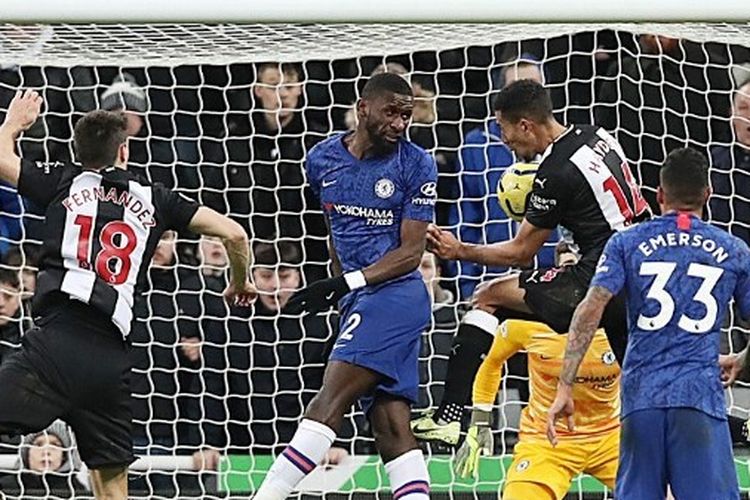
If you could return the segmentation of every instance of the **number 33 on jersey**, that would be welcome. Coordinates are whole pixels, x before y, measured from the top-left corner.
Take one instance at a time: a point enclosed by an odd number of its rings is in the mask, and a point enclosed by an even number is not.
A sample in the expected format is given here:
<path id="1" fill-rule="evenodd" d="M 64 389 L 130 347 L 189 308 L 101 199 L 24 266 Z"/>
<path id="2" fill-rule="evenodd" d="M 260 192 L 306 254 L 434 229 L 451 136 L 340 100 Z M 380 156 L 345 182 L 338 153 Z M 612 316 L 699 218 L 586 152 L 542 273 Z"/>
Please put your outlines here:
<path id="1" fill-rule="evenodd" d="M 634 410 L 649 407 L 696 407 L 717 418 L 724 418 L 724 407 L 717 360 L 720 328 L 733 298 L 742 317 L 750 317 L 750 251 L 743 241 L 686 213 L 670 213 L 611 236 L 604 250 L 591 285 L 604 287 L 615 295 L 624 289 L 627 294 L 629 330 L 628 348 L 623 369 L 623 416 Z"/>

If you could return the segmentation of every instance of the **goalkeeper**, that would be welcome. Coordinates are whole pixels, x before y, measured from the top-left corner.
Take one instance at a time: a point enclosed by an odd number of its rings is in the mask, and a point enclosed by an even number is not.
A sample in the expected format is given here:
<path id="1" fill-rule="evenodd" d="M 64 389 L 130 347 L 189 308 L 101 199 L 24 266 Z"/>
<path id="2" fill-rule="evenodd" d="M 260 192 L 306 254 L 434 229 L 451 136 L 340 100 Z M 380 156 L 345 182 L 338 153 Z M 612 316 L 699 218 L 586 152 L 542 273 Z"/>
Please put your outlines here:
<path id="1" fill-rule="evenodd" d="M 492 454 L 491 409 L 500 385 L 503 363 L 522 349 L 528 351 L 531 398 L 521 417 L 519 442 L 515 446 L 513 461 L 507 473 L 502 498 L 506 500 L 534 500 L 561 499 L 566 495 L 575 476 L 583 472 L 595 477 L 609 488 L 614 489 L 619 453 L 620 410 L 619 397 L 620 368 L 615 359 L 603 330 L 598 331 L 584 360 L 575 385 L 574 396 L 577 408 L 574 431 L 570 433 L 562 422 L 558 427 L 559 442 L 555 448 L 547 440 L 545 430 L 547 411 L 553 402 L 568 335 L 559 335 L 542 323 L 519 320 L 506 320 L 499 328 L 500 335 L 496 336 L 490 351 L 480 368 L 473 387 L 474 406 L 471 423 L 466 439 L 457 453 L 455 467 L 457 474 L 463 477 L 476 475 L 480 455 Z"/>

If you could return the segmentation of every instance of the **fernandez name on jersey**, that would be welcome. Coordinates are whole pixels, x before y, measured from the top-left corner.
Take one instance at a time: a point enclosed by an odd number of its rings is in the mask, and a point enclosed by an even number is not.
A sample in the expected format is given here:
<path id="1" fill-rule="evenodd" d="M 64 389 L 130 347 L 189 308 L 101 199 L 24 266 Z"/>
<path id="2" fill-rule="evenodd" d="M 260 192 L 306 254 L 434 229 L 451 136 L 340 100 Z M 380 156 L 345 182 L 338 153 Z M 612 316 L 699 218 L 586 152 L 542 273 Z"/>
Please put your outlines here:
<path id="1" fill-rule="evenodd" d="M 45 209 L 46 227 L 43 259 L 33 306 L 35 315 L 43 315 L 46 309 L 67 297 L 89 304 L 109 317 L 124 337 L 129 334 L 135 290 L 145 282 L 145 274 L 161 235 L 167 230 L 185 231 L 199 205 L 159 185 L 153 185 L 125 169 L 110 167 L 96 171 L 84 170 L 74 164 L 34 162 L 23 160 L 18 185 L 19 193 Z"/>

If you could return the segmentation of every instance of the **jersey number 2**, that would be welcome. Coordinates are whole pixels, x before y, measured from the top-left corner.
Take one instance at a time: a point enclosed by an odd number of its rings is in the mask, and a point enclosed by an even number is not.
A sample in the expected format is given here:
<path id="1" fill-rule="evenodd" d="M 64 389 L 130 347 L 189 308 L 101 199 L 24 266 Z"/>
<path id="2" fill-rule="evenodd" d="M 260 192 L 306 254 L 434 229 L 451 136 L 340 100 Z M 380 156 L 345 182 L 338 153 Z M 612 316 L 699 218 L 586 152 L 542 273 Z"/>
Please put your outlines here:
<path id="1" fill-rule="evenodd" d="M 359 313 L 353 313 L 348 318 L 344 329 L 339 336 L 340 340 L 351 340 L 353 337 L 353 331 L 358 327 L 361 322 L 362 318 Z"/>
<path id="2" fill-rule="evenodd" d="M 97 274 L 108 283 L 118 285 L 125 283 L 130 272 L 131 262 L 130 257 L 137 245 L 137 238 L 133 229 L 123 221 L 112 221 L 103 226 L 99 237 L 101 248 L 94 260 L 94 266 Z M 81 267 L 89 267 L 88 257 L 91 249 L 91 237 L 93 229 L 93 217 L 86 215 L 78 215 L 73 222 L 80 227 L 79 237 L 77 249 L 77 258 Z M 119 245 L 114 242 L 117 234 L 121 235 Z"/>
<path id="3" fill-rule="evenodd" d="M 675 303 L 673 298 L 665 288 L 677 265 L 673 262 L 643 262 L 638 273 L 642 276 L 655 276 L 646 297 L 655 300 L 659 303 L 659 312 L 653 316 L 638 315 L 637 323 L 638 328 L 648 331 L 654 331 L 665 327 L 672 319 L 675 309 Z M 678 327 L 686 331 L 699 334 L 708 332 L 716 322 L 718 311 L 718 303 L 712 294 L 713 290 L 723 273 L 723 269 L 696 263 L 691 263 L 687 270 L 687 276 L 698 278 L 702 280 L 699 288 L 693 297 L 694 301 L 702 303 L 706 309 L 706 313 L 702 318 L 694 319 L 682 314 L 678 321 Z"/>

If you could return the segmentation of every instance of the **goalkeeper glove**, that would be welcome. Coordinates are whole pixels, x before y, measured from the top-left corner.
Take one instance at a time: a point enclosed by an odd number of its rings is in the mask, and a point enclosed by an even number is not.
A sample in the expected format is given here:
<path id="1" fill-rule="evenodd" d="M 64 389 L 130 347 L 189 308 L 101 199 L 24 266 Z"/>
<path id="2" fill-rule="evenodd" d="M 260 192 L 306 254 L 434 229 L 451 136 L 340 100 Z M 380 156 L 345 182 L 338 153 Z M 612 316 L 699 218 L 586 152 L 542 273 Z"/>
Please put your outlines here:
<path id="1" fill-rule="evenodd" d="M 478 477 L 478 470 L 479 460 L 481 456 L 490 456 L 493 452 L 494 445 L 491 427 L 491 411 L 487 411 L 475 408 L 472 411 L 471 423 L 468 430 L 467 435 L 462 445 L 457 452 L 454 465 L 454 470 L 460 478 Z"/>
<path id="2" fill-rule="evenodd" d="M 284 311 L 291 314 L 298 314 L 302 312 L 315 313 L 326 310 L 336 303 L 346 294 L 355 289 L 363 287 L 367 284 L 364 275 L 361 271 L 354 271 L 337 277 L 321 280 L 316 282 L 294 294 L 285 307 Z"/>

